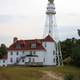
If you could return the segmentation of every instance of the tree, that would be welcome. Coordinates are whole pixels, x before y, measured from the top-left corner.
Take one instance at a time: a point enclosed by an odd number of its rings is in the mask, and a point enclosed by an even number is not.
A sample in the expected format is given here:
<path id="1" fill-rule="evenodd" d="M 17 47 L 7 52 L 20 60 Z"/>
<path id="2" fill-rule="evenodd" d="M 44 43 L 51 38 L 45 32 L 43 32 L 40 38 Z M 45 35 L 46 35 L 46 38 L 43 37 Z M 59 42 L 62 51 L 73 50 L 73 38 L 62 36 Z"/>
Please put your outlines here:
<path id="1" fill-rule="evenodd" d="M 80 45 L 78 45 L 73 48 L 72 49 L 72 56 L 71 54 L 72 61 L 75 66 L 79 66 L 80 68 Z"/>
<path id="2" fill-rule="evenodd" d="M 63 57 L 64 62 L 67 64 L 71 64 L 72 65 L 73 64 L 77 66 L 80 66 L 80 39 L 77 39 L 73 38 L 71 39 L 66 39 L 66 40 L 61 42 L 61 49 Z"/>
<path id="3" fill-rule="evenodd" d="M 80 36 L 80 29 L 76 30 L 78 31 L 78 35 Z"/>
<path id="4" fill-rule="evenodd" d="M 61 49 L 63 57 L 63 59 L 64 59 L 70 56 L 72 52 L 71 47 L 72 49 L 73 44 L 72 39 L 66 39 L 66 40 L 61 42 L 60 45 L 61 43 Z"/>
<path id="5" fill-rule="evenodd" d="M 7 55 L 7 49 L 5 45 L 6 44 L 1 44 L 0 49 L 0 55 L 1 57 L 5 55 L 6 53 Z"/>

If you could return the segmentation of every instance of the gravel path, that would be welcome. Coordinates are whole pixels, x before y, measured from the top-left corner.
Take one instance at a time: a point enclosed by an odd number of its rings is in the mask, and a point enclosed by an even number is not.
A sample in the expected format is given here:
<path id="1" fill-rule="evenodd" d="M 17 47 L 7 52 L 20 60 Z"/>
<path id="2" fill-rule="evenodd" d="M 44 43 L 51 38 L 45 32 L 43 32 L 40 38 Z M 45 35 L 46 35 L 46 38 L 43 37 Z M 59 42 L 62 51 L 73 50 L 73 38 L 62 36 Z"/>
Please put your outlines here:
<path id="1" fill-rule="evenodd" d="M 59 74 L 49 71 L 44 71 L 42 72 L 46 74 L 44 75 L 43 76 L 41 80 L 64 80 L 63 77 L 63 75 L 59 73 Z"/>

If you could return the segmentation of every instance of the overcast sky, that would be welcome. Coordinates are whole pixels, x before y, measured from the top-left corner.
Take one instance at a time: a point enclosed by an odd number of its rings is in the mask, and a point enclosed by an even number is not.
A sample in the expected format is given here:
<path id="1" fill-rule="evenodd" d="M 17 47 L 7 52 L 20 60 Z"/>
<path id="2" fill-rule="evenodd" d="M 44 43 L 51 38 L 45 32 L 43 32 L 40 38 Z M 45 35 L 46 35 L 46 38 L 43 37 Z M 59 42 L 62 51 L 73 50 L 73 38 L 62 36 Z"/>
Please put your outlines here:
<path id="1" fill-rule="evenodd" d="M 49 0 L 0 0 L 0 43 L 5 43 L 7 45 L 11 44 L 13 37 L 17 36 L 20 39 L 42 38 L 45 25 L 46 15 L 45 13 L 48 1 Z M 78 28 L 80 28 L 80 1 L 78 0 L 55 0 L 56 12 L 57 12 L 56 17 L 56 21 L 58 29 L 59 35 L 59 39 L 61 40 L 65 40 L 63 39 L 74 37 L 78 38 L 77 31 Z"/>

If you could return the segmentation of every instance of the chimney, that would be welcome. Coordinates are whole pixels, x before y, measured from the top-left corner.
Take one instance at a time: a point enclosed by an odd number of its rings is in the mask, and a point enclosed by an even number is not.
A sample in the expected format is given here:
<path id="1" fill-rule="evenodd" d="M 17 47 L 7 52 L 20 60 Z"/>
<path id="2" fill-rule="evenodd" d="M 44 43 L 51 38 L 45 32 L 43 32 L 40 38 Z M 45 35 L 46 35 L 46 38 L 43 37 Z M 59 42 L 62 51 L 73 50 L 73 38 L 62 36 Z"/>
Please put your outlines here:
<path id="1" fill-rule="evenodd" d="M 13 39 L 13 43 L 15 43 L 18 39 L 19 38 L 15 37 Z"/>

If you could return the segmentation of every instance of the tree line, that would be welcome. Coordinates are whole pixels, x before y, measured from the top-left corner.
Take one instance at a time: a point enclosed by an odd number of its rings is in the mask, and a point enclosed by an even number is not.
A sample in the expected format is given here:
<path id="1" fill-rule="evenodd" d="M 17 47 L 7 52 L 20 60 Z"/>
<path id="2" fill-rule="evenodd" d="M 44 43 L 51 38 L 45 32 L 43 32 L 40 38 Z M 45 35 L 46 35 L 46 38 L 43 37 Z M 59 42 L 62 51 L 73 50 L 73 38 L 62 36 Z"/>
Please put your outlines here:
<path id="1" fill-rule="evenodd" d="M 63 41 L 60 41 L 61 49 L 63 57 L 63 60 L 64 64 L 75 65 L 76 66 L 80 66 L 80 39 L 72 38 L 71 39 L 67 39 Z"/>
<path id="2" fill-rule="evenodd" d="M 80 39 L 70 38 L 72 39 L 67 39 L 63 41 L 60 41 L 61 49 L 63 60 L 64 64 L 74 65 L 79 66 L 80 66 Z M 7 46 L 6 48 L 5 44 L 1 44 L 0 47 L 0 58 L 2 58 L 6 53 L 7 55 Z"/>

